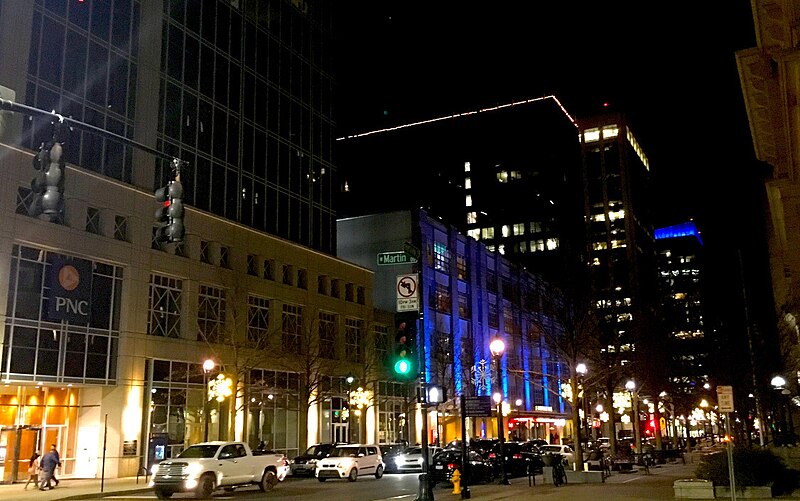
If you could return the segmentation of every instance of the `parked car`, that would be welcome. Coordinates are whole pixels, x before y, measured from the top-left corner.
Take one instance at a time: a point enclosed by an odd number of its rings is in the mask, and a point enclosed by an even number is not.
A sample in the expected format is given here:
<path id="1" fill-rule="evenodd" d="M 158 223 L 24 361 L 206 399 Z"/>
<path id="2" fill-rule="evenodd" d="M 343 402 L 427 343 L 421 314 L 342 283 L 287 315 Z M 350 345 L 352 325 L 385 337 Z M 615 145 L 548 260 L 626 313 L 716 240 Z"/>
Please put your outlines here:
<path id="1" fill-rule="evenodd" d="M 395 455 L 391 460 L 394 464 L 394 468 L 399 472 L 418 471 L 422 471 L 422 460 L 423 456 L 421 447 L 415 446 L 416 447 L 411 447 L 400 453 Z M 436 454 L 442 450 L 440 447 L 433 446 L 429 446 L 429 463 Z"/>
<path id="2" fill-rule="evenodd" d="M 330 478 L 341 479 L 347 478 L 351 482 L 357 481 L 358 476 L 369 475 L 374 475 L 376 479 L 381 479 L 385 467 L 379 447 L 375 444 L 351 444 L 337 446 L 328 457 L 317 462 L 316 477 L 321 483 Z"/>
<path id="3" fill-rule="evenodd" d="M 454 471 L 457 469 L 463 474 L 461 450 L 452 448 L 443 450 L 434 456 L 431 462 L 429 473 L 429 480 L 432 488 L 439 482 L 450 482 Z M 469 469 L 469 484 L 473 484 L 483 482 L 490 482 L 494 479 L 493 467 L 491 463 L 475 451 L 468 451 Z"/>
<path id="4" fill-rule="evenodd" d="M 336 444 L 326 443 L 324 444 L 316 444 L 311 446 L 302 454 L 293 458 L 290 462 L 291 475 L 296 476 L 314 476 L 317 462 L 329 456 L 336 446 Z"/>
<path id="5" fill-rule="evenodd" d="M 543 455 L 550 453 L 560 454 L 563 458 L 566 465 L 574 463 L 574 453 L 572 447 L 568 445 L 562 445 L 548 444 L 550 445 L 542 446 L 540 449 Z"/>
<path id="6" fill-rule="evenodd" d="M 609 449 L 610 447 L 610 438 L 608 437 L 601 437 L 597 439 L 597 443 L 600 449 Z"/>
<path id="7" fill-rule="evenodd" d="M 209 498 L 215 489 L 224 488 L 229 491 L 243 485 L 257 485 L 263 491 L 270 490 L 280 480 L 288 474 L 289 468 L 285 455 L 269 451 L 254 453 L 246 443 L 236 442 L 214 441 L 196 444 L 187 448 L 174 458 L 162 461 L 153 467 L 153 475 L 150 485 L 159 499 L 166 499 L 179 492 L 194 492 L 197 498 Z"/>
<path id="8" fill-rule="evenodd" d="M 525 457 L 528 464 L 532 468 L 532 472 L 536 474 L 542 473 L 543 462 L 542 458 L 541 445 L 549 445 L 546 443 L 540 445 L 536 443 L 538 441 L 528 441 L 521 444 L 521 454 Z"/>
<path id="9" fill-rule="evenodd" d="M 522 448 L 522 444 L 517 442 L 505 442 L 503 445 L 503 458 L 505 465 L 505 470 L 509 477 L 518 477 L 527 475 L 528 458 L 523 453 Z"/>

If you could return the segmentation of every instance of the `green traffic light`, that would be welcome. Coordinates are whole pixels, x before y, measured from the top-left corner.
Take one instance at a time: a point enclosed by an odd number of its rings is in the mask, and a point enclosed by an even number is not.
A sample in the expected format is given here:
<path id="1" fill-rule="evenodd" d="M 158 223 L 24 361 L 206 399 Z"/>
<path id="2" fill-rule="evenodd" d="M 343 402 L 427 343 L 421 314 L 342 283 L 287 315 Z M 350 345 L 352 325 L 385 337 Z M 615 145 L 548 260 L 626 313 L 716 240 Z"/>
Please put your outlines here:
<path id="1" fill-rule="evenodd" d="M 404 359 L 399 359 L 395 364 L 394 369 L 396 373 L 401 374 L 408 374 L 411 368 L 410 363 Z"/>

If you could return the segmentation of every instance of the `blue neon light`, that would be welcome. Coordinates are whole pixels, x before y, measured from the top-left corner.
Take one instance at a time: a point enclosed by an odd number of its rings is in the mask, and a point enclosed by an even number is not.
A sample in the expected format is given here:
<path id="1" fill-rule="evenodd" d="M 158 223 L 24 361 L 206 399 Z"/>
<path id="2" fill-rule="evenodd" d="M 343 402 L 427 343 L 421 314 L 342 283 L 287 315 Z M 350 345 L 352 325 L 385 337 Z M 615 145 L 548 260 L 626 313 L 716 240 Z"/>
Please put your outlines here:
<path id="1" fill-rule="evenodd" d="M 700 233 L 693 221 L 657 229 L 655 231 L 655 240 L 674 238 L 678 238 L 690 236 L 696 237 L 699 243 L 703 246 L 703 242 L 701 238 Z"/>

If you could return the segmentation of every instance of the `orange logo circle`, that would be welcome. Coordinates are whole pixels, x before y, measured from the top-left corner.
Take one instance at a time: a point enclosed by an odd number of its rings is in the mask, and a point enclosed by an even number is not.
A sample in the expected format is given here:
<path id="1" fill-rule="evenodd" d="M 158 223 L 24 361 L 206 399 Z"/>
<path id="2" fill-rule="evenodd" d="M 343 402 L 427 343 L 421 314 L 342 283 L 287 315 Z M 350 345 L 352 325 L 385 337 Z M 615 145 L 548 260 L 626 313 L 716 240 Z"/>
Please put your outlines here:
<path id="1" fill-rule="evenodd" d="M 80 275 L 76 268 L 70 265 L 64 265 L 59 271 L 58 280 L 62 288 L 67 291 L 72 291 L 77 288 L 80 282 Z"/>

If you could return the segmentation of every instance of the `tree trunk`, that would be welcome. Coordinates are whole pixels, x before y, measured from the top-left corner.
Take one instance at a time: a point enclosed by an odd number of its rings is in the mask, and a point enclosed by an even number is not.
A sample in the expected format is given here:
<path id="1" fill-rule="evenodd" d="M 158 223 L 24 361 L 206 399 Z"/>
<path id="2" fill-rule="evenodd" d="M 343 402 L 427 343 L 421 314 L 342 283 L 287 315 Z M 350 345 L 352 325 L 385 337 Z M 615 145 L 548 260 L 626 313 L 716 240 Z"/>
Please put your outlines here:
<path id="1" fill-rule="evenodd" d="M 583 471 L 583 459 L 581 439 L 581 422 L 579 414 L 578 381 L 576 377 L 571 378 L 572 394 L 572 400 L 571 404 L 572 412 L 572 419 L 574 431 L 574 445 L 573 447 L 575 451 L 575 468 L 579 471 Z"/>

